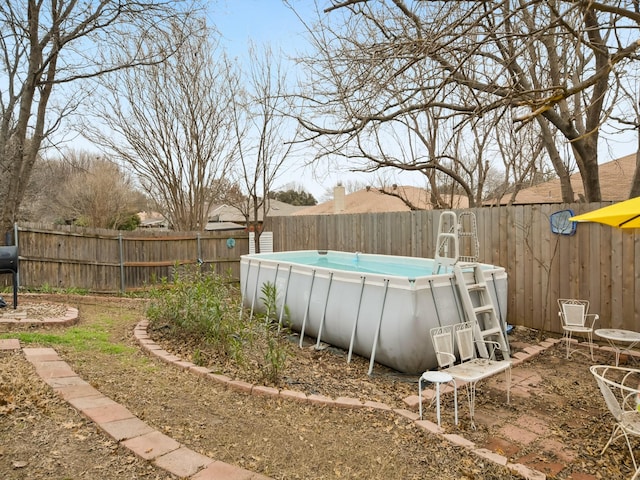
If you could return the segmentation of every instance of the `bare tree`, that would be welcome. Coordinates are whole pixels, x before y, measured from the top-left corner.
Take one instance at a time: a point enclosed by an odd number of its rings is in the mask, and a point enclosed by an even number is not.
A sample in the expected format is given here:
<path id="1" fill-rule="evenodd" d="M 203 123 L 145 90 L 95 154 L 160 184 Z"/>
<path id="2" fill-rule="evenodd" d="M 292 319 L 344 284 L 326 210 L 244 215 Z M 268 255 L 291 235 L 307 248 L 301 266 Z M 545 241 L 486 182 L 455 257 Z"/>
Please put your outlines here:
<path id="1" fill-rule="evenodd" d="M 225 59 L 214 32 L 208 28 L 204 20 L 199 20 L 185 30 L 182 24 L 174 23 L 171 31 L 159 36 L 149 37 L 143 42 L 143 48 L 154 49 L 176 37 L 182 45 L 168 61 L 133 71 L 125 70 L 101 78 L 104 96 L 94 104 L 94 113 L 104 124 L 85 125 L 85 132 L 93 141 L 118 157 L 133 170 L 147 193 L 176 230 L 205 230 L 210 204 L 225 195 L 220 190 L 228 187 L 229 183 L 224 181 L 231 173 L 238 150 L 240 138 L 235 135 L 232 122 L 232 110 L 233 100 L 240 90 L 237 74 Z"/>
<path id="2" fill-rule="evenodd" d="M 146 199 L 134 184 L 132 178 L 114 163 L 94 152 L 71 150 L 64 150 L 59 158 L 39 159 L 36 163 L 25 196 L 26 201 L 21 210 L 21 219 L 29 221 L 50 223 L 59 222 L 72 222 L 78 225 L 106 228 L 121 228 L 132 219 L 140 211 L 145 209 Z"/>
<path id="3" fill-rule="evenodd" d="M 344 145 L 363 141 L 372 126 L 405 121 L 411 113 L 435 111 L 434 117 L 451 121 L 453 130 L 475 123 L 493 112 L 496 119 L 515 119 L 517 128 L 536 120 L 549 158 L 563 183 L 564 201 L 575 201 L 568 180 L 567 162 L 559 158 L 555 132 L 559 132 L 570 147 L 582 177 L 586 201 L 599 201 L 598 144 L 601 125 L 606 122 L 616 99 L 616 76 L 624 75 L 625 69 L 637 69 L 633 62 L 640 46 L 635 35 L 640 18 L 634 1 L 596 2 L 549 1 L 519 2 L 487 1 L 475 2 L 382 0 L 375 2 L 360 0 L 334 0 L 318 25 L 309 25 L 309 31 L 317 51 L 306 60 L 310 73 L 304 97 L 307 102 L 307 116 L 301 120 L 313 139 L 327 138 L 337 146 L 333 153 L 341 153 Z M 395 167 L 413 169 L 411 162 L 401 162 Z"/>
<path id="4" fill-rule="evenodd" d="M 140 196 L 136 192 L 131 178 L 127 175 L 114 163 L 105 158 L 101 158 L 86 154 L 71 152 L 73 170 L 65 182 L 58 186 L 55 196 L 52 200 L 51 207 L 60 219 L 80 225 L 98 228 L 122 228 L 126 221 L 136 215 L 143 207 L 139 204 Z"/>
<path id="5" fill-rule="evenodd" d="M 246 194 L 243 202 L 237 206 L 245 217 L 248 226 L 255 231 L 256 251 L 259 251 L 260 217 L 265 218 L 269 209 L 269 193 L 282 170 L 293 149 L 297 126 L 291 115 L 292 107 L 288 98 L 286 72 L 280 59 L 275 56 L 268 45 L 261 50 L 252 45 L 249 54 L 250 69 L 246 74 L 246 90 L 243 97 L 237 96 L 232 109 L 235 119 L 235 127 L 239 140 L 240 177 L 239 182 Z"/>
<path id="6" fill-rule="evenodd" d="M 59 159 L 51 159 L 38 157 L 36 161 L 29 179 L 18 214 L 17 221 L 23 221 L 49 223 L 53 223 L 60 218 L 52 208 L 52 202 L 55 196 L 57 189 L 68 179 L 72 172 L 72 168 L 70 164 Z"/>
<path id="7" fill-rule="evenodd" d="M 59 128 L 65 117 L 76 109 L 83 96 L 72 88 L 82 80 L 99 76 L 106 72 L 160 62 L 171 55 L 175 44 L 173 40 L 157 49 L 136 49 L 142 39 L 164 29 L 168 18 L 175 20 L 188 15 L 191 8 L 183 2 L 149 1 L 112 1 L 78 2 L 74 0 L 22 0 L 2 2 L 0 6 L 0 49 L 2 56 L 0 71 L 0 82 L 3 86 L 0 92 L 0 174 L 4 180 L 0 184 L 0 232 L 7 231 L 16 219 L 34 163 L 43 144 Z M 131 55 L 113 54 L 122 51 L 124 46 Z"/>
<path id="8" fill-rule="evenodd" d="M 640 89 L 640 77 L 630 75 L 620 82 L 621 100 L 616 107 L 612 117 L 617 123 L 611 127 L 620 132 L 635 131 L 636 141 L 636 167 L 629 194 L 629 198 L 640 197 L 640 101 L 638 100 Z"/>

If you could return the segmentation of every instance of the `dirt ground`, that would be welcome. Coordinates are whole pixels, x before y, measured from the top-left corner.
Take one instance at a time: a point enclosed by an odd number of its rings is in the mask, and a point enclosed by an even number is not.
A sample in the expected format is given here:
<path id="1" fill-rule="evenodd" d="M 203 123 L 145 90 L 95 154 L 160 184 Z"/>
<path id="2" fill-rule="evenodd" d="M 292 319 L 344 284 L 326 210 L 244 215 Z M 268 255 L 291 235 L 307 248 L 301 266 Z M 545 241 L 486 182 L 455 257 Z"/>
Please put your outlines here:
<path id="1" fill-rule="evenodd" d="M 117 349 L 85 349 L 56 340 L 61 329 L 28 329 L 20 334 L 43 332 L 54 337 L 38 337 L 35 343 L 22 346 L 53 346 L 79 375 L 153 427 L 204 455 L 279 479 L 508 479 L 521 477 L 421 429 L 407 419 L 391 413 L 361 409 L 336 409 L 233 392 L 201 377 L 157 361 L 141 351 L 132 336 L 133 326 L 144 317 L 142 303 L 123 299 L 66 296 L 59 301 L 80 308 L 80 328 L 103 327 Z M 0 478 L 11 479 L 139 479 L 166 479 L 172 476 L 135 457 L 50 391 L 19 352 L 0 354 Z M 544 381 L 537 393 L 505 407 L 501 393 L 479 384 L 478 413 L 508 417 L 529 409 L 542 410 L 553 419 L 564 443 L 576 443 L 581 455 L 576 462 L 581 472 L 592 471 L 595 478 L 623 478 L 628 475 L 628 453 L 620 446 L 601 458 L 598 453 L 608 438 L 610 424 L 593 380 L 586 374 L 590 360 L 565 361 L 561 349 L 555 346 L 534 359 L 529 366 L 538 369 Z M 283 378 L 287 388 L 331 396 L 352 396 L 405 408 L 404 397 L 417 394 L 417 379 L 376 366 L 373 377 L 367 376 L 368 362 L 360 357 L 347 366 L 343 352 L 329 348 L 320 351 L 296 348 Z M 461 406 L 461 426 L 443 424 L 450 433 L 459 433 L 480 444 L 492 431 L 480 424 L 475 432 L 464 419 L 467 412 Z M 162 334 L 157 340 L 185 358 L 190 356 L 184 343 Z M 522 330 L 520 341 L 538 333 Z M 564 471 L 555 478 L 571 478 L 571 471 Z"/>

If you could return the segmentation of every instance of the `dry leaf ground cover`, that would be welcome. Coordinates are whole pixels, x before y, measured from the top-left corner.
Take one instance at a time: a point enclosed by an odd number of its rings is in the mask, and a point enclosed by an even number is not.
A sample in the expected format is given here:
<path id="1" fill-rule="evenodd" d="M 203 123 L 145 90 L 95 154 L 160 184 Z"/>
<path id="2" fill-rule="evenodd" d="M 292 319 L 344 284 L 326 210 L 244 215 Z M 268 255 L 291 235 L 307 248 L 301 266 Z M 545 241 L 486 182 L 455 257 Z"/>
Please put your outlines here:
<path id="1" fill-rule="evenodd" d="M 132 335 L 133 326 L 145 316 L 142 303 L 123 299 L 86 297 L 64 297 L 57 300 L 80 308 L 80 325 L 64 329 L 29 329 L 2 336 L 20 337 L 24 346 L 53 346 L 78 374 L 110 398 L 122 404 L 147 423 L 204 455 L 279 479 L 337 479 L 344 478 L 391 479 L 434 478 L 448 479 L 521 478 L 512 472 L 420 428 L 407 419 L 390 412 L 364 409 L 337 409 L 273 398 L 252 396 L 229 390 L 212 381 L 152 359 L 138 347 Z M 532 463 L 546 464 L 556 462 L 564 467 L 547 478 L 625 478 L 630 476 L 630 461 L 622 443 L 617 444 L 602 457 L 598 454 L 609 436 L 610 420 L 587 368 L 591 362 L 579 357 L 567 362 L 560 347 L 552 347 L 521 367 L 536 370 L 540 379 L 526 396 L 515 396 L 510 406 L 505 405 L 503 394 L 488 384 L 478 386 L 478 429 L 473 431 L 468 424 L 466 407 L 461 403 L 461 426 L 452 426 L 450 398 L 446 398 L 443 407 L 445 432 L 457 433 L 508 456 L 511 461 L 528 458 Z M 0 355 L 0 478 L 171 478 L 112 441 L 50 391 L 20 354 L 7 353 Z M 322 351 L 295 348 L 282 379 L 288 388 L 327 395 L 361 397 L 407 408 L 402 399 L 417 393 L 416 379 L 376 367 L 374 377 L 366 376 L 367 362 L 360 358 L 347 366 L 342 352 L 328 348 Z M 531 412 L 544 417 L 551 426 L 547 443 L 558 442 L 552 451 L 506 441 L 500 429 Z M 163 332 L 156 339 L 188 360 L 190 345 Z M 564 449 L 577 453 L 569 460 L 557 455 Z M 598 361 L 611 362 L 605 352 Z M 524 337 L 536 332 L 522 331 Z"/>

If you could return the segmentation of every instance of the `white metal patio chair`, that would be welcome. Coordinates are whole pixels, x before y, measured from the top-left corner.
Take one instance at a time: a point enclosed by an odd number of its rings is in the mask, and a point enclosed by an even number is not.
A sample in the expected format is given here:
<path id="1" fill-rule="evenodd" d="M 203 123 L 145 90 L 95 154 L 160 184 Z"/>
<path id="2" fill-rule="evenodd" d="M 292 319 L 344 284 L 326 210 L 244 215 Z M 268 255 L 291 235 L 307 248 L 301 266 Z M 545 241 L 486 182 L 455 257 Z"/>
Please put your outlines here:
<path id="1" fill-rule="evenodd" d="M 455 425 L 458 425 L 457 396 L 457 385 L 456 381 L 450 374 L 443 371 L 435 371 L 431 370 L 423 373 L 419 380 L 419 414 L 421 420 L 423 415 L 422 398 L 422 384 L 425 382 L 433 384 L 435 389 L 435 396 L 431 401 L 436 400 L 436 413 L 438 425 L 441 426 L 440 405 L 440 399 L 441 385 L 445 386 L 449 384 L 453 384 L 454 396 Z M 446 326 L 444 327 L 437 327 L 430 330 L 431 337 L 438 364 L 440 368 L 452 365 L 456 359 L 453 348 L 453 343 L 452 326 Z"/>
<path id="2" fill-rule="evenodd" d="M 487 350 L 493 352 L 500 349 L 499 343 L 476 339 L 474 333 L 477 329 L 477 321 L 458 323 L 452 327 L 440 327 L 440 333 L 437 328 L 432 330 L 432 339 L 439 365 L 443 367 L 442 372 L 446 372 L 456 380 L 465 383 L 466 387 L 472 428 L 475 428 L 474 421 L 476 389 L 477 382 L 501 372 L 505 371 L 507 394 L 507 404 L 510 400 L 511 368 L 511 361 L 480 358 L 477 357 L 477 343 L 482 342 L 489 345 Z M 450 337 L 452 328 L 461 363 L 455 364 L 456 359 L 452 340 L 447 340 L 447 332 Z"/>
<path id="3" fill-rule="evenodd" d="M 576 299 L 558 299 L 559 315 L 562 321 L 563 337 L 566 348 L 566 357 L 568 360 L 573 352 L 584 353 L 576 349 L 571 348 L 573 334 L 577 334 L 585 336 L 589 347 L 591 360 L 594 360 L 593 351 L 593 340 L 594 324 L 599 318 L 599 314 L 589 314 L 589 301 Z"/>
<path id="4" fill-rule="evenodd" d="M 601 365 L 595 365 L 590 367 L 591 372 L 594 376 L 608 408 L 615 420 L 614 428 L 608 441 L 601 453 L 601 456 L 615 440 L 624 437 L 631 456 L 635 472 L 630 480 L 640 479 L 640 469 L 636 460 L 630 437 L 640 437 L 640 408 L 638 404 L 640 392 L 640 369 L 624 367 Z"/>

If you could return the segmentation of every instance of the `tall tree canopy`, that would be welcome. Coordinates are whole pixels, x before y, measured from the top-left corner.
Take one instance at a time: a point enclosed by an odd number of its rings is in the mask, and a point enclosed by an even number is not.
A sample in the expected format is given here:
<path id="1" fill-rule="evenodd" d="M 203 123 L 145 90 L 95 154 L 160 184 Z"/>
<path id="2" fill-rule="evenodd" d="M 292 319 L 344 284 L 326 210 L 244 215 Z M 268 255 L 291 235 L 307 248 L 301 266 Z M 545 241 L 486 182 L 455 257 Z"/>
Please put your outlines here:
<path id="1" fill-rule="evenodd" d="M 295 206 L 312 206 L 317 204 L 317 201 L 312 194 L 303 190 L 289 189 L 287 190 L 270 192 L 269 197 L 270 198 Z"/>
<path id="2" fill-rule="evenodd" d="M 0 156 L 0 232 L 7 232 L 15 220 L 39 150 L 60 126 L 67 115 L 74 111 L 87 96 L 86 90 L 79 88 L 83 80 L 121 69 L 159 63 L 171 56 L 176 46 L 173 40 L 153 49 L 139 48 L 144 39 L 168 28 L 167 20 L 177 21 L 190 15 L 191 6 L 181 1 L 168 2 L 164 0 L 122 1 L 103 0 L 88 2 L 73 0 L 13 0 L 0 3 L 0 53 Z"/>
<path id="3" fill-rule="evenodd" d="M 65 150 L 60 158 L 39 159 L 33 170 L 21 210 L 21 218 L 28 221 L 49 223 L 72 222 L 77 225 L 101 228 L 131 229 L 126 226 L 134 227 L 137 213 L 146 209 L 146 199 L 136 187 L 132 178 L 108 158 L 97 156 L 94 152 L 71 150 Z"/>
<path id="4" fill-rule="evenodd" d="M 598 151 L 601 129 L 616 112 L 635 111 L 635 98 L 623 92 L 637 91 L 640 11 L 636 0 L 622 0 L 605 2 L 548 0 L 530 1 L 332 0 L 316 24 L 307 26 L 315 49 L 305 60 L 309 74 L 302 98 L 309 113 L 301 119 L 311 138 L 321 146 L 323 155 L 340 155 L 362 160 L 361 170 L 373 170 L 387 166 L 424 172 L 427 177 L 437 171 L 460 184 L 474 204 L 478 199 L 470 178 L 481 183 L 486 175 L 486 163 L 477 159 L 495 154 L 499 144 L 530 128 L 529 137 L 537 140 L 521 151 L 530 161 L 512 165 L 512 172 L 535 174 L 542 152 L 562 181 L 564 201 L 576 201 L 568 179 L 574 163 L 582 176 L 586 201 L 601 201 L 598 167 Z M 631 195 L 640 188 L 637 171 Z"/>
<path id="5" fill-rule="evenodd" d="M 280 57 L 276 55 L 267 44 L 261 48 L 251 45 L 249 50 L 250 68 L 243 73 L 245 89 L 242 96 L 236 95 L 233 107 L 234 123 L 239 141 L 239 183 L 246 195 L 242 202 L 235 205 L 242 213 L 248 225 L 256 231 L 255 241 L 258 252 L 261 217 L 265 218 L 269 209 L 269 193 L 275 181 L 285 168 L 293 149 L 297 126 L 292 114 L 293 108 L 288 98 L 287 71 Z"/>
<path id="6" fill-rule="evenodd" d="M 121 160 L 134 171 L 147 194 L 169 221 L 172 228 L 179 230 L 204 230 L 210 205 L 222 196 L 229 183 L 221 181 L 231 174 L 238 154 L 239 140 L 233 125 L 232 103 L 239 90 L 237 72 L 225 60 L 216 35 L 203 19 L 195 19 L 191 25 L 174 22 L 171 31 L 155 36 L 148 36 L 142 44 L 144 49 L 155 50 L 173 39 L 179 39 L 180 46 L 172 56 L 162 63 L 133 70 L 122 70 L 100 78 L 102 96 L 96 95 L 92 111 L 102 122 L 85 126 L 85 135 Z"/>

